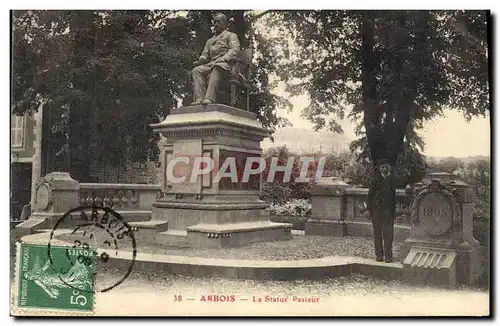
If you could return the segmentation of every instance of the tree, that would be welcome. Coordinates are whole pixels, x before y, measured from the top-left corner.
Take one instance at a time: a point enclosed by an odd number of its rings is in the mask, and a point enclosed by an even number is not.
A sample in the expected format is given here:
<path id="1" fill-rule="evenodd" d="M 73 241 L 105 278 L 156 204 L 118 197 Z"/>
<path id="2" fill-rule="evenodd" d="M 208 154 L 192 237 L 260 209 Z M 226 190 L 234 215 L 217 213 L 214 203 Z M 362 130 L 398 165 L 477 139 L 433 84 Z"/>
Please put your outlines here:
<path id="1" fill-rule="evenodd" d="M 21 114 L 29 110 L 36 110 L 40 99 L 45 101 L 52 119 L 50 124 L 54 132 L 64 136 L 57 153 L 66 157 L 66 167 L 74 178 L 84 182 L 90 180 L 90 162 L 118 165 L 125 159 L 141 161 L 157 157 L 156 137 L 148 124 L 158 121 L 159 116 L 165 116 L 179 92 L 177 85 L 188 76 L 183 67 L 195 53 L 185 48 L 177 49 L 172 40 L 165 40 L 165 33 L 169 26 L 162 29 L 152 29 L 154 19 L 148 11 L 26 11 L 14 13 L 14 51 L 22 51 L 32 54 L 27 57 L 17 56 L 13 59 L 18 65 L 13 70 L 15 80 L 23 81 L 14 85 L 13 99 L 14 111 Z M 183 33 L 176 36 L 181 39 Z"/>
<path id="2" fill-rule="evenodd" d="M 474 161 L 467 164 L 467 169 L 472 172 L 472 174 L 479 176 L 488 178 L 490 175 L 490 163 L 488 160 L 482 159 L 478 159 Z"/>
<path id="3" fill-rule="evenodd" d="M 395 169 L 398 158 L 411 143 L 411 132 L 422 127 L 425 122 L 442 113 L 444 107 L 448 107 L 463 111 L 466 118 L 476 115 L 486 115 L 489 111 L 487 24 L 490 13 L 483 11 L 291 11 L 274 13 L 271 24 L 275 26 L 284 26 L 288 35 L 294 39 L 296 46 L 291 52 L 285 45 L 282 54 L 283 60 L 279 70 L 281 79 L 287 82 L 289 91 L 293 93 L 308 93 L 311 103 L 304 110 L 305 116 L 315 124 L 317 129 L 327 126 L 339 133 L 341 129 L 335 118 L 342 118 L 351 107 L 351 117 L 362 122 L 369 150 L 373 172 L 381 162 L 388 162 Z M 381 193 L 383 187 L 391 187 L 386 196 L 396 197 L 394 183 L 382 185 L 379 181 L 371 184 L 372 194 Z M 394 200 L 386 202 L 395 205 Z"/>
<path id="4" fill-rule="evenodd" d="M 453 173 L 459 169 L 463 169 L 464 167 L 464 162 L 458 158 L 452 157 L 449 157 L 442 159 L 438 162 L 431 165 L 431 168 L 433 172 L 442 172 Z"/>
<path id="5" fill-rule="evenodd" d="M 394 172 L 397 181 L 396 188 L 403 188 L 407 185 L 419 182 L 424 178 L 430 167 L 425 158 L 421 153 L 419 149 L 423 149 L 423 140 L 416 134 L 414 130 L 409 130 L 406 136 L 406 140 L 403 144 L 403 150 L 397 158 Z M 372 165 L 370 155 L 370 151 L 365 133 L 359 132 L 360 138 L 351 143 L 350 148 L 358 164 L 363 167 L 358 166 L 350 168 L 350 178 L 357 184 L 369 187 L 371 183 L 372 177 L 371 173 Z M 353 172 L 359 170 L 358 174 Z"/>
<path id="6" fill-rule="evenodd" d="M 50 160 L 63 162 L 56 168 L 67 169 L 76 180 L 89 182 L 91 161 L 98 165 L 120 166 L 127 161 L 143 162 L 148 159 L 158 160 L 158 135 L 153 133 L 149 125 L 167 116 L 171 107 L 177 107 L 177 102 L 190 103 L 191 89 L 190 74 L 191 64 L 201 51 L 206 40 L 211 35 L 210 26 L 214 11 L 145 11 L 102 10 L 98 11 L 14 11 L 13 16 L 13 89 L 12 96 L 13 110 L 17 115 L 36 110 L 43 100 L 51 119 L 51 151 L 57 157 Z M 251 102 L 264 126 L 273 129 L 281 122 L 276 116 L 276 109 L 287 103 L 270 93 L 269 71 L 274 69 L 274 62 L 266 62 L 260 58 L 269 56 L 272 46 L 256 36 L 248 19 L 251 12 L 227 11 L 228 17 L 234 17 L 235 29 L 245 45 L 257 42 L 256 66 L 252 71 L 252 82 L 256 86 L 251 92 Z"/>

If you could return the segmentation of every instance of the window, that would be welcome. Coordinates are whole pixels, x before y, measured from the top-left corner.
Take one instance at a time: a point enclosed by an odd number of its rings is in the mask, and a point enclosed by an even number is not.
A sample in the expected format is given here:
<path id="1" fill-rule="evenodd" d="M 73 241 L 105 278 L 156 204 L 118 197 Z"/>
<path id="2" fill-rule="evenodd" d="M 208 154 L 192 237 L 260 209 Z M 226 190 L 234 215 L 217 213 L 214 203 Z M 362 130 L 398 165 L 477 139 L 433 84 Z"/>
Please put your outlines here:
<path id="1" fill-rule="evenodd" d="M 12 115 L 11 118 L 11 146 L 16 148 L 23 147 L 24 139 L 24 125 L 25 117 L 23 116 Z"/>

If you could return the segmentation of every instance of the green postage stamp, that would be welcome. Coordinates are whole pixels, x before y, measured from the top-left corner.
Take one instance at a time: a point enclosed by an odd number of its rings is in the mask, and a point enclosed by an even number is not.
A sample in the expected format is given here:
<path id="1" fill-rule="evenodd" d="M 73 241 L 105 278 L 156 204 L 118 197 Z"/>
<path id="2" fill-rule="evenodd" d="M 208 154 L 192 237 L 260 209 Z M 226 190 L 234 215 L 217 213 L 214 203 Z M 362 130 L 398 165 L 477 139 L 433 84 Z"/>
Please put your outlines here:
<path id="1" fill-rule="evenodd" d="M 17 243 L 17 261 L 16 276 L 17 296 L 16 300 L 18 308 L 30 308 L 81 311 L 92 311 L 94 298 L 93 283 L 95 264 L 95 252 L 89 248 L 85 249 L 60 246 L 52 246 L 33 244 Z"/>

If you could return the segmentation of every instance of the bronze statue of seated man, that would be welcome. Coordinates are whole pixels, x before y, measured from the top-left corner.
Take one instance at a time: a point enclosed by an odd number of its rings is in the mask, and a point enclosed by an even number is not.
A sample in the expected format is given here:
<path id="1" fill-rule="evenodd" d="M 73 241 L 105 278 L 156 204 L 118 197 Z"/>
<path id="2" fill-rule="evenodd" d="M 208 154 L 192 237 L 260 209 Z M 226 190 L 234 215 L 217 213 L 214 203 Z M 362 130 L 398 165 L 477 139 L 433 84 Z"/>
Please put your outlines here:
<path id="1" fill-rule="evenodd" d="M 240 43 L 236 34 L 227 30 L 227 17 L 223 14 L 217 14 L 214 19 L 215 34 L 206 43 L 203 51 L 199 59 L 193 63 L 196 67 L 192 71 L 194 98 L 192 105 L 215 103 L 217 91 L 225 75 L 230 72 L 235 63 L 237 55 L 240 49 Z"/>

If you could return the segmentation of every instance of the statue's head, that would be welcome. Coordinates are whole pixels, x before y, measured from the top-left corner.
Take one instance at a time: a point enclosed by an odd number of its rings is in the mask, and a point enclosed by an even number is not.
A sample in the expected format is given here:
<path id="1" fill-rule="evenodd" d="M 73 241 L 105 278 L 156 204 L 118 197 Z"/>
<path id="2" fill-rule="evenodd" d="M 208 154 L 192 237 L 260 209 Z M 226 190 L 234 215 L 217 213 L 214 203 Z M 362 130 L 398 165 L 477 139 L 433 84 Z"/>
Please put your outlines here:
<path id="1" fill-rule="evenodd" d="M 214 16 L 214 21 L 213 19 L 214 24 L 214 28 L 216 32 L 216 33 L 220 33 L 227 28 L 227 18 L 225 14 L 219 13 Z"/>

